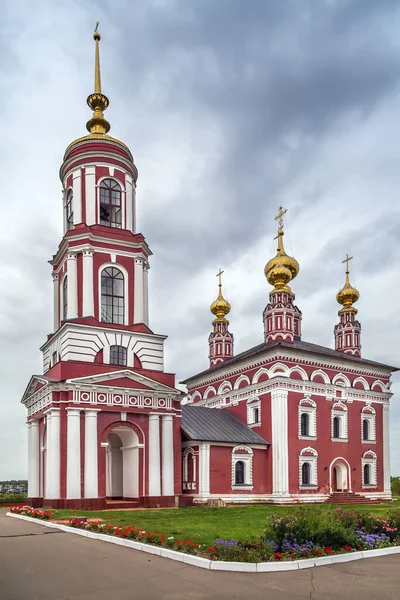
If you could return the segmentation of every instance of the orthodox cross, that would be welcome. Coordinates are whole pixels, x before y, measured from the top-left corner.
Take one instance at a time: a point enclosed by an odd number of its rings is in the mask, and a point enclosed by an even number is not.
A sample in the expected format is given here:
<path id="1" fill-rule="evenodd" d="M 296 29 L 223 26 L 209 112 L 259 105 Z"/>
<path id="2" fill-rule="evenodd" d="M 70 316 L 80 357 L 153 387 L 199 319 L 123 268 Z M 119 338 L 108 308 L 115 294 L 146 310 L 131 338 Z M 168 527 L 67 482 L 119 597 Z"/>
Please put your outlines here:
<path id="1" fill-rule="evenodd" d="M 99 32 L 98 31 L 99 22 L 96 22 L 96 26 L 94 32 L 95 33 Z"/>
<path id="2" fill-rule="evenodd" d="M 278 220 L 279 228 L 282 229 L 283 227 L 283 216 L 286 214 L 287 210 L 288 209 L 283 209 L 282 205 L 281 207 L 280 205 L 278 213 L 275 217 L 275 220 Z"/>
<path id="3" fill-rule="evenodd" d="M 220 267 L 219 271 L 216 276 L 220 279 L 219 280 L 218 285 L 221 286 L 222 286 L 221 279 L 222 274 L 225 272 L 221 270 L 221 269 Z"/>
<path id="4" fill-rule="evenodd" d="M 349 272 L 349 261 L 353 259 L 353 257 L 349 257 L 347 253 L 346 255 L 346 259 L 341 262 L 343 263 L 341 264 L 346 263 L 346 272 Z"/>

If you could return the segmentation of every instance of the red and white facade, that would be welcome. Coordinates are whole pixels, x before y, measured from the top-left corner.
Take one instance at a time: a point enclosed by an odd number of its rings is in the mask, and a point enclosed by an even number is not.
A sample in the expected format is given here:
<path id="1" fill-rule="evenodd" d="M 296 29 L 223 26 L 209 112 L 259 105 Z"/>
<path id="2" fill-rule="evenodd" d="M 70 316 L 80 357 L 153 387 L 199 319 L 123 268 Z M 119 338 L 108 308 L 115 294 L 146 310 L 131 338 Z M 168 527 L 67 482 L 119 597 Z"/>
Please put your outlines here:
<path id="1" fill-rule="evenodd" d="M 95 91 L 87 100 L 94 113 L 87 126 L 90 134 L 73 142 L 66 150 L 60 172 L 65 230 L 60 246 L 50 262 L 53 270 L 53 330 L 42 347 L 43 374 L 32 376 L 22 400 L 27 409 L 28 445 L 28 494 L 31 505 L 65 508 L 105 508 L 110 501 L 134 501 L 143 506 L 173 506 L 222 498 L 229 502 L 255 501 L 288 502 L 324 501 L 333 491 L 354 492 L 370 498 L 390 498 L 389 408 L 391 367 L 361 358 L 360 327 L 353 304 L 359 295 L 349 282 L 347 265 L 345 286 L 336 296 L 342 307 L 335 330 L 335 350 L 301 341 L 301 313 L 289 284 L 300 272 L 297 261 L 285 253 L 283 245 L 283 212 L 280 208 L 277 255 L 266 264 L 265 275 L 273 287 L 263 314 L 264 343 L 238 355 L 233 355 L 233 336 L 226 318 L 231 306 L 223 297 L 220 278 L 218 297 L 210 307 L 215 317 L 209 340 L 209 369 L 187 379 L 189 407 L 181 406 L 182 393 L 175 388 L 175 375 L 164 372 L 164 337 L 150 330 L 148 303 L 148 278 L 150 250 L 142 234 L 136 231 L 136 187 L 138 172 L 128 147 L 108 135 L 109 125 L 102 115 L 109 101 L 101 92 L 98 47 L 100 36 L 95 31 L 96 51 Z"/>
<path id="2" fill-rule="evenodd" d="M 60 171 L 63 192 L 64 234 L 58 250 L 51 260 L 54 298 L 53 331 L 41 348 L 43 355 L 43 375 L 32 377 L 23 398 L 28 414 L 29 455 L 28 494 L 33 504 L 57 507 L 104 507 L 107 499 L 131 499 L 145 505 L 175 505 L 181 492 L 180 432 L 180 393 L 175 387 L 175 376 L 164 371 L 164 336 L 154 333 L 149 327 L 148 298 L 148 275 L 150 250 L 142 234 L 136 231 L 136 184 L 138 173 L 129 149 L 121 142 L 107 135 L 109 126 L 100 111 L 108 107 L 108 100 L 101 93 L 99 78 L 94 93 L 87 101 L 94 111 L 94 117 L 88 124 L 90 134 L 74 142 L 67 148 Z M 96 73 L 99 66 L 98 53 L 99 37 L 96 33 Z"/>

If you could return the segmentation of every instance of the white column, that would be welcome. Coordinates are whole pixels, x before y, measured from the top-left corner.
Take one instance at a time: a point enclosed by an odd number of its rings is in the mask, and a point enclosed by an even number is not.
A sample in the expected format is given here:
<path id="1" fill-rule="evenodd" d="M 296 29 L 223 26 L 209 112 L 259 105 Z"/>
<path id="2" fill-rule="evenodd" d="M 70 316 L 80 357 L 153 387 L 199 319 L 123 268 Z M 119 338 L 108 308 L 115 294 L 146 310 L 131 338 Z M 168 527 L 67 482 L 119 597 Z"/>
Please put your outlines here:
<path id="1" fill-rule="evenodd" d="M 67 256 L 67 318 L 70 319 L 78 317 L 77 278 L 77 257 L 75 253 L 69 252 Z"/>
<path id="2" fill-rule="evenodd" d="M 134 323 L 140 323 L 144 322 L 144 303 L 143 280 L 143 259 L 135 259 L 134 278 Z"/>
<path id="3" fill-rule="evenodd" d="M 85 197 L 86 219 L 86 223 L 88 226 L 96 224 L 96 201 L 97 203 L 96 194 L 97 190 L 96 185 L 96 167 L 87 166 L 85 170 Z M 99 221 L 100 224 L 100 218 Z"/>
<path id="4" fill-rule="evenodd" d="M 80 425 L 80 417 L 81 409 L 75 408 L 67 408 L 67 466 L 66 495 L 67 499 L 76 499 L 81 498 L 81 456 Z"/>
<path id="5" fill-rule="evenodd" d="M 273 494 L 283 495 L 287 495 L 289 491 L 288 454 L 288 394 L 287 390 L 278 389 L 272 391 L 271 394 L 272 444 Z"/>
<path id="6" fill-rule="evenodd" d="M 134 233 L 134 213 L 133 190 L 133 182 L 132 177 L 126 176 L 126 194 L 125 198 L 126 204 L 126 224 L 125 228 L 132 231 Z"/>
<path id="7" fill-rule="evenodd" d="M 60 499 L 60 409 L 56 408 L 52 408 L 46 413 L 47 417 L 47 432 L 46 455 L 46 499 Z"/>
<path id="8" fill-rule="evenodd" d="M 383 439 L 383 463 L 384 485 L 384 492 L 391 494 L 390 471 L 390 405 L 386 403 L 383 407 L 383 433 L 382 431 Z"/>
<path id="9" fill-rule="evenodd" d="M 199 494 L 202 496 L 208 496 L 210 493 L 210 444 L 202 443 L 199 446 Z"/>
<path id="10" fill-rule="evenodd" d="M 163 415 L 162 418 L 162 496 L 174 496 L 174 447 L 173 424 L 173 415 Z"/>
<path id="11" fill-rule="evenodd" d="M 81 183 L 82 179 L 81 172 L 80 168 L 73 172 L 73 221 L 74 225 L 82 223 L 82 204 Z"/>
<path id="12" fill-rule="evenodd" d="M 82 316 L 94 316 L 94 302 L 93 279 L 93 248 L 88 248 L 83 250 L 83 292 L 83 305 Z"/>
<path id="13" fill-rule="evenodd" d="M 160 483 L 160 439 L 159 416 L 158 414 L 149 414 L 149 477 L 149 496 L 161 496 Z"/>
<path id="14" fill-rule="evenodd" d="M 59 317 L 59 277 L 58 273 L 54 272 L 52 273 L 53 283 L 53 327 L 54 333 L 58 329 L 60 320 Z"/>
<path id="15" fill-rule="evenodd" d="M 39 421 L 36 420 L 28 422 L 28 496 L 30 498 L 36 498 L 40 496 L 39 487 L 39 459 L 40 455 L 39 442 Z"/>
<path id="16" fill-rule="evenodd" d="M 148 291 L 148 280 L 149 264 L 145 262 L 143 272 L 143 293 L 144 311 L 143 309 L 144 319 L 143 321 L 148 327 L 149 323 L 149 314 Z"/>
<path id="17" fill-rule="evenodd" d="M 97 417 L 98 409 L 85 409 L 85 444 L 84 467 L 84 498 L 98 498 L 98 446 L 97 423 Z"/>

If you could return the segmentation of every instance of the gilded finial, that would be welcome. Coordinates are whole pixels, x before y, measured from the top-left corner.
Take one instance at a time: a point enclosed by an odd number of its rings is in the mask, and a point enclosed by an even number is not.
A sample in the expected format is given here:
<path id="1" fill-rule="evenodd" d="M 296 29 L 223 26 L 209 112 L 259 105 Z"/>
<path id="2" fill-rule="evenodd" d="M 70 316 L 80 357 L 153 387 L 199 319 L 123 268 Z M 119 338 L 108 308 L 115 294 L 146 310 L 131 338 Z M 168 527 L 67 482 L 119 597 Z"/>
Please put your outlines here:
<path id="1" fill-rule="evenodd" d="M 288 284 L 291 280 L 295 278 L 299 272 L 299 265 L 296 259 L 287 255 L 284 249 L 283 241 L 284 231 L 284 223 L 283 218 L 287 211 L 280 205 L 278 213 L 274 218 L 278 223 L 278 232 L 276 238 L 278 240 L 277 245 L 277 255 L 267 263 L 264 270 L 265 275 L 269 283 L 274 286 L 273 292 L 285 292 L 293 294 Z"/>
<path id="2" fill-rule="evenodd" d="M 98 31 L 99 22 L 97 21 L 93 36 L 95 43 L 95 68 L 94 93 L 90 95 L 87 100 L 87 104 L 93 111 L 93 117 L 88 122 L 86 126 L 89 132 L 95 134 L 106 134 L 110 129 L 110 124 L 105 119 L 103 113 L 109 105 L 109 100 L 101 91 L 101 78 L 100 63 L 99 44 L 101 37 Z"/>
<path id="3" fill-rule="evenodd" d="M 218 277 L 218 285 L 219 291 L 217 299 L 210 305 L 210 311 L 217 317 L 212 323 L 219 322 L 227 322 L 227 318 L 226 320 L 225 317 L 231 310 L 231 306 L 229 302 L 225 300 L 222 294 L 222 284 L 221 277 L 224 272 L 220 269 L 216 276 Z"/>
<path id="4" fill-rule="evenodd" d="M 359 294 L 358 290 L 351 286 L 349 278 L 349 262 L 354 258 L 348 256 L 348 253 L 345 258 L 342 262 L 342 264 L 346 263 L 346 272 L 345 270 L 346 277 L 345 284 L 341 290 L 338 293 L 336 297 L 338 303 L 344 307 L 338 311 L 340 312 L 353 312 L 358 313 L 357 309 L 353 305 L 359 298 Z"/>

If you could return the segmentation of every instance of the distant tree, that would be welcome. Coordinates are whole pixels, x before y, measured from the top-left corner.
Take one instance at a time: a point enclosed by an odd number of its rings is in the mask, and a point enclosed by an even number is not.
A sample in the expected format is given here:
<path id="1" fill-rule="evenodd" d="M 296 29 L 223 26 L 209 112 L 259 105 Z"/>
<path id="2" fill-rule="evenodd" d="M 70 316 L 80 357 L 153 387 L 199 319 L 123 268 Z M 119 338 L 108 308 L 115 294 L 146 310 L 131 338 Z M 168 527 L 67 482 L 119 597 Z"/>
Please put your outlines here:
<path id="1" fill-rule="evenodd" d="M 391 477 L 391 489 L 392 493 L 399 494 L 400 494 L 400 476 L 395 476 L 397 477 Z"/>

